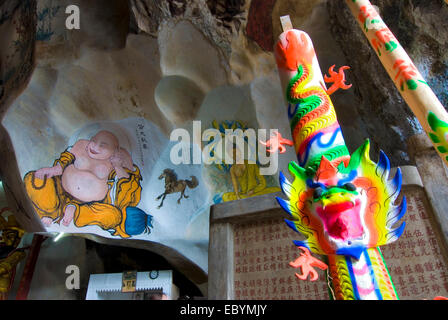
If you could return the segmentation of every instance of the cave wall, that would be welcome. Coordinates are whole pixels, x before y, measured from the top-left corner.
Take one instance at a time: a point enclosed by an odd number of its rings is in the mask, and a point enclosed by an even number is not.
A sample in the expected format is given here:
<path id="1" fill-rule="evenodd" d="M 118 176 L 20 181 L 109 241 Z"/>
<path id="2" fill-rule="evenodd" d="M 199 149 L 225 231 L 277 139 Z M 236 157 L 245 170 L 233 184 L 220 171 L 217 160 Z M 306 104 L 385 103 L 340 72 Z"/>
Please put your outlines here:
<path id="1" fill-rule="evenodd" d="M 104 3 L 48 1 L 37 1 L 36 12 L 36 67 L 26 89 L 9 108 L 2 122 L 13 145 L 19 179 L 25 180 L 25 185 L 32 200 L 39 198 L 41 193 L 48 199 L 47 188 L 52 188 L 53 182 L 26 180 L 35 170 L 52 166 L 64 151 L 82 140 L 90 140 L 99 130 L 109 130 L 118 138 L 120 147 L 129 152 L 133 164 L 139 168 L 142 179 L 140 201 L 133 205 L 151 219 L 147 228 L 136 233 L 127 232 L 127 246 L 146 247 L 138 240 L 147 242 L 147 248 L 170 257 L 173 264 L 195 267 L 207 273 L 208 229 L 209 205 L 223 200 L 222 195 L 233 190 L 228 169 L 189 164 L 175 165 L 170 160 L 170 153 L 175 143 L 169 141 L 171 130 L 183 128 L 192 136 L 192 120 L 202 120 L 202 130 L 213 127 L 213 123 L 229 125 L 240 122 L 244 128 L 259 128 L 255 110 L 264 102 L 254 103 L 251 82 L 239 76 L 244 70 L 232 73 L 229 62 L 231 53 L 229 38 L 225 44 L 220 40 L 236 31 L 223 24 L 220 33 L 204 34 L 200 26 L 208 21 L 193 18 L 201 10 L 200 19 L 214 19 L 208 6 L 197 4 L 197 10 L 181 12 L 189 17 L 182 16 L 175 10 L 161 20 L 156 35 L 137 30 L 132 31 L 132 23 L 121 23 L 131 16 L 140 27 L 139 16 L 134 16 L 135 4 L 124 5 L 122 0 L 113 2 L 103 11 Z M 116 240 L 126 238 L 113 229 L 96 220 L 80 226 L 78 212 L 72 221 L 64 222 L 64 202 L 76 203 L 66 197 L 64 191 L 55 191 L 59 200 L 58 208 L 49 214 L 48 201 L 44 205 L 35 205 L 42 219 L 42 224 L 31 231 L 93 235 Z M 165 191 L 164 181 L 160 176 L 165 169 L 173 169 L 179 181 L 196 179 L 199 183 L 186 189 L 184 198 L 178 200 L 180 193 L 169 194 L 162 205 L 157 197 Z M 63 25 L 66 17 L 64 9 L 69 3 L 79 5 L 81 12 L 81 30 L 66 30 Z M 268 186 L 279 186 L 276 178 L 266 177 Z M 204 281 L 199 272 L 195 273 L 197 282 Z M 219 15 L 219 7 L 212 11 Z M 30 215 L 35 217 L 34 210 L 30 210 Z M 128 211 L 126 224 L 131 217 Z M 31 186 L 36 193 L 30 193 Z"/>
<path id="2" fill-rule="evenodd" d="M 134 0 L 128 1 L 46 0 L 30 1 L 11 1 L 0 4 L 0 82 L 0 96 L 2 152 L 6 160 L 0 164 L 3 182 L 8 186 L 10 200 L 29 231 L 39 231 L 95 234 L 113 240 L 122 239 L 97 225 L 78 227 L 73 222 L 68 226 L 54 222 L 47 226 L 41 224 L 26 193 L 22 180 L 28 172 L 51 166 L 63 151 L 80 139 L 89 139 L 101 129 L 116 132 L 121 146 L 129 152 L 133 161 L 142 171 L 142 198 L 137 206 L 152 217 L 151 233 L 134 235 L 132 239 L 159 243 L 160 252 L 172 248 L 206 273 L 207 267 L 209 205 L 220 201 L 222 194 L 233 191 L 228 170 L 214 166 L 194 165 L 172 165 L 169 157 L 174 143 L 169 141 L 171 131 L 181 128 L 193 135 L 192 120 L 202 120 L 202 130 L 214 127 L 214 121 L 219 124 L 243 123 L 245 128 L 278 129 L 284 137 L 291 138 L 285 107 L 272 49 L 275 40 L 281 32 L 279 17 L 288 13 L 295 28 L 305 30 L 312 38 L 322 70 L 327 70 L 332 65 L 350 65 L 346 82 L 354 84 L 351 90 L 335 93 L 332 98 L 349 150 L 354 151 L 367 138 L 371 138 L 374 160 L 381 147 L 390 158 L 393 166 L 410 164 L 405 140 L 422 130 L 386 74 L 343 1 L 308 0 L 232 1 L 181 0 L 173 1 Z M 379 1 L 372 1 L 444 105 L 448 105 L 447 86 L 448 70 L 447 37 L 448 7 L 440 1 Z M 179 179 L 198 178 L 199 186 L 186 192 L 190 196 L 177 204 L 177 195 L 168 195 L 161 209 L 155 198 L 164 191 L 164 182 L 157 177 L 167 168 L 175 170 Z M 81 8 L 81 30 L 65 30 L 65 6 L 75 4 Z M 295 159 L 294 151 L 289 147 L 286 153 L 279 156 L 279 170 L 286 171 L 288 162 Z M 276 175 L 266 178 L 269 187 L 278 186 Z"/>
<path id="3" fill-rule="evenodd" d="M 1 120 L 16 97 L 25 89 L 30 79 L 35 66 L 35 37 L 37 21 L 36 12 L 37 1 L 31 0 L 27 1 L 5 1 L 0 4 L 0 40 L 1 44 L 0 57 L 0 118 Z M 11 211 L 19 213 L 17 218 L 23 225 L 27 225 L 29 229 L 39 230 L 40 226 L 39 220 L 33 212 L 32 206 L 26 195 L 24 187 L 20 182 L 21 178 L 11 139 L 5 128 L 0 125 L 0 142 L 2 192 Z"/>

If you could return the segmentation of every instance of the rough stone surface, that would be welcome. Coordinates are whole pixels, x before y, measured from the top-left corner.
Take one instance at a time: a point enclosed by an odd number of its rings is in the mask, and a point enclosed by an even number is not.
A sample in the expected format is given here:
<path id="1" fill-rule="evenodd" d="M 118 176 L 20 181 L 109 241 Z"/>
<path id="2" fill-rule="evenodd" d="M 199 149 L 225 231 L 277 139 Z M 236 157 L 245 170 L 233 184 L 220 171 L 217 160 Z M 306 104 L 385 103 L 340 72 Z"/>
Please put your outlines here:
<path id="1" fill-rule="evenodd" d="M 186 121 L 190 121 L 194 120 L 200 107 L 204 97 L 203 91 L 190 79 L 177 75 L 175 76 L 167 76 L 162 78 L 155 89 L 155 100 L 161 111 L 167 119 L 171 119 L 175 125 L 181 125 Z"/>
<path id="2" fill-rule="evenodd" d="M 212 43 L 227 56 L 231 54 L 231 47 L 232 37 L 237 35 L 247 18 L 247 8 L 249 1 L 240 0 L 224 1 L 219 0 L 217 1 L 197 0 L 193 1 L 179 0 L 160 1 L 154 0 L 131 0 L 131 9 L 132 15 L 131 20 L 135 22 L 137 33 L 146 33 L 157 38 L 161 25 L 167 22 L 177 22 L 181 20 L 187 20 L 199 29 L 204 35 Z"/>
<path id="3" fill-rule="evenodd" d="M 144 32 L 152 36 L 156 37 L 158 32 L 158 27 L 165 17 L 170 17 L 170 13 L 167 2 L 138 0 L 131 0 L 130 2 L 134 20 L 135 20 L 137 28 L 136 32 Z"/>
<path id="4" fill-rule="evenodd" d="M 35 66 L 35 39 L 37 19 L 35 15 L 36 9 L 36 1 L 29 0 L 25 1 L 6 1 L 0 2 L 0 121 L 13 102 L 27 86 Z M 28 199 L 21 181 L 17 158 L 9 135 L 4 127 L 0 126 L 0 152 L 1 156 L 0 167 L 0 177 L 8 204 L 13 213 L 18 213 L 18 221 L 23 225 L 27 225 L 30 229 L 39 230 L 40 223 L 33 213 L 31 204 Z"/>
<path id="5" fill-rule="evenodd" d="M 218 26 L 222 26 L 232 33 L 238 32 L 240 28 L 242 23 L 245 19 L 245 11 L 244 6 L 247 1 L 245 0 L 207 0 L 207 5 L 209 8 L 211 13 L 218 21 Z"/>
<path id="6" fill-rule="evenodd" d="M 30 0 L 24 1 L 3 1 L 0 6 L 0 44 L 0 119 L 2 118 L 8 107 L 11 102 L 24 87 L 28 81 L 34 68 L 35 55 L 34 44 L 34 40 L 36 29 L 36 19 L 35 15 L 36 5 L 36 1 Z"/>

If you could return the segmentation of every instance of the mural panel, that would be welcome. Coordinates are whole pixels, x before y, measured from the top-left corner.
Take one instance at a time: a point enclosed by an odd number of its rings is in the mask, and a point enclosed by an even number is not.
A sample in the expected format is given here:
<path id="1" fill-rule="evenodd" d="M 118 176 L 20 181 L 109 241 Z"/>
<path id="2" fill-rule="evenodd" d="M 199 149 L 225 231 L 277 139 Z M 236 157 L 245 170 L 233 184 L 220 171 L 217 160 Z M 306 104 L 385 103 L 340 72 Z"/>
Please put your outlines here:
<path id="1" fill-rule="evenodd" d="M 219 122 L 215 120 L 212 123 L 211 128 L 218 130 L 221 136 L 222 145 L 218 146 L 219 142 L 214 138 L 210 138 L 206 147 L 210 154 L 211 160 L 217 162 L 206 167 L 207 176 L 210 186 L 214 191 L 213 202 L 216 203 L 239 200 L 256 196 L 280 191 L 275 175 L 264 175 L 260 173 L 260 162 L 258 158 L 258 148 L 263 147 L 257 139 L 256 131 L 252 128 L 248 128 L 246 122 L 237 120 L 228 120 Z M 222 151 L 219 156 L 216 151 L 220 147 Z M 234 163 L 229 163 L 227 159 L 233 159 Z M 238 145 L 238 140 L 242 142 Z M 253 133 L 252 137 L 249 133 Z"/>
<path id="2" fill-rule="evenodd" d="M 202 165 L 185 164 L 175 165 L 170 161 L 170 152 L 175 143 L 168 140 L 155 125 L 142 118 L 130 118 L 117 121 L 107 121 L 91 123 L 77 130 L 66 143 L 66 149 L 48 156 L 52 159 L 48 166 L 27 171 L 24 176 L 24 183 L 35 210 L 48 232 L 83 233 L 90 233 L 118 239 L 137 239 L 159 242 L 169 246 L 173 246 L 194 261 L 200 261 L 201 267 L 206 268 L 206 262 L 201 251 L 207 246 L 208 230 L 204 230 L 204 226 L 196 222 L 208 219 L 208 211 L 211 197 L 208 190 L 202 182 Z"/>

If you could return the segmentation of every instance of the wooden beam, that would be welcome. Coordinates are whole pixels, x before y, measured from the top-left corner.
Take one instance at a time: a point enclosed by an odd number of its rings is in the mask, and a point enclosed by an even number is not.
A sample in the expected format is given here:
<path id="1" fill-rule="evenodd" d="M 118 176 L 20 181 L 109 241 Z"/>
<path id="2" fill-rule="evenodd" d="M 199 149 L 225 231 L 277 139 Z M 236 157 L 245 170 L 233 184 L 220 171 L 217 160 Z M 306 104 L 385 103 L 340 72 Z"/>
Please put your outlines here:
<path id="1" fill-rule="evenodd" d="M 28 254 L 28 255 L 19 286 L 16 297 L 16 300 L 27 300 L 28 295 L 30 288 L 30 286 L 39 254 L 42 242 L 47 238 L 43 235 L 35 234 L 30 248 Z"/>

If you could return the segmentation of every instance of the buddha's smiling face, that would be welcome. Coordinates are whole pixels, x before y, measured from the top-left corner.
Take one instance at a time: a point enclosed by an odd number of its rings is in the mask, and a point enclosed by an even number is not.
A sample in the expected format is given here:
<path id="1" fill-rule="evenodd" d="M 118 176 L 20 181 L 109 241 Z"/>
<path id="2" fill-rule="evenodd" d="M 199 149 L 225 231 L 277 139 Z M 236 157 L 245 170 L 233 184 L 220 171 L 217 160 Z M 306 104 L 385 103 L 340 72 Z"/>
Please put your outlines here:
<path id="1" fill-rule="evenodd" d="M 87 154 L 93 159 L 102 160 L 110 159 L 118 148 L 118 141 L 116 137 L 111 133 L 107 131 L 100 131 L 92 138 L 86 147 Z"/>

